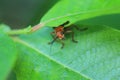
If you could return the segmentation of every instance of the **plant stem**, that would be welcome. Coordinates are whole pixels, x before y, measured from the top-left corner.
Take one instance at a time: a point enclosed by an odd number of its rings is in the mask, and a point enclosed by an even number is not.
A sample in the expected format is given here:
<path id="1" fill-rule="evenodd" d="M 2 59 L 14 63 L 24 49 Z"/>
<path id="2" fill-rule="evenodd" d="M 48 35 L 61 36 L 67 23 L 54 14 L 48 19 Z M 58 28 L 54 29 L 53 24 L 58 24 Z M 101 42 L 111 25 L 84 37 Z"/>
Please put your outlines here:
<path id="1" fill-rule="evenodd" d="M 6 33 L 9 35 L 13 35 L 26 34 L 32 33 L 38 30 L 45 25 L 43 23 L 39 23 L 41 24 L 38 24 L 32 27 L 30 26 L 24 29 L 14 30 L 12 30 Z"/>

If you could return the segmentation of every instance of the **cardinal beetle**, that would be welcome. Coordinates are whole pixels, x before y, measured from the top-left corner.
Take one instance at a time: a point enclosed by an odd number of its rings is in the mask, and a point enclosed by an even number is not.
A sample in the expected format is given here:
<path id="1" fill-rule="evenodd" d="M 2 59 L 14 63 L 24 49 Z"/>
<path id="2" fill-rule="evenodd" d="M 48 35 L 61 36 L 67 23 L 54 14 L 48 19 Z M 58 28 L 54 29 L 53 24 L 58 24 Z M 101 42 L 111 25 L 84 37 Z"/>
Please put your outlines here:
<path id="1" fill-rule="evenodd" d="M 65 35 L 69 33 L 71 33 L 72 37 L 72 41 L 75 43 L 79 42 L 75 40 L 74 37 L 74 32 L 72 30 L 73 27 L 80 31 L 83 31 L 88 29 L 89 28 L 85 28 L 81 29 L 76 26 L 77 25 L 71 25 L 66 27 L 64 26 L 70 23 L 71 22 L 67 21 L 66 22 L 56 27 L 53 27 L 54 30 L 55 31 L 51 32 L 51 34 L 54 39 L 50 42 L 49 43 L 49 44 L 53 44 L 57 39 L 61 40 L 61 44 L 62 44 L 61 49 L 64 47 L 64 42 L 62 40 L 66 39 L 65 38 Z"/>

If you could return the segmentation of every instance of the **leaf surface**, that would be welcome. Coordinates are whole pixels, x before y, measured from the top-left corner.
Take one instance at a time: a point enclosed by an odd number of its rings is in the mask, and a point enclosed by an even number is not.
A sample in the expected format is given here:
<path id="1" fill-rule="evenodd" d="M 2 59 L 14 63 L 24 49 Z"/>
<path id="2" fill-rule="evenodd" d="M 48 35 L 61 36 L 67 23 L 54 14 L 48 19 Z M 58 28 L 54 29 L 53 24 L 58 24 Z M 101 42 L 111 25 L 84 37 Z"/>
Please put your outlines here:
<path id="1" fill-rule="evenodd" d="M 46 23 L 48 24 L 46 25 L 53 26 L 57 26 L 58 22 L 60 24 L 68 20 L 72 22 L 73 23 L 80 20 L 83 20 L 98 16 L 110 14 L 113 14 L 120 13 L 120 0 L 113 0 L 115 1 L 111 0 L 76 0 L 72 1 L 68 0 L 63 0 L 59 1 L 54 7 L 51 7 L 53 8 L 49 10 L 42 19 L 41 22 Z"/>
<path id="2" fill-rule="evenodd" d="M 59 41 L 56 41 L 52 46 L 48 45 L 48 42 L 52 40 L 52 37 L 50 36 L 50 32 L 52 32 L 52 29 L 47 27 L 42 28 L 41 30 L 29 35 L 21 35 L 20 38 L 15 40 L 18 42 L 18 46 L 20 50 L 19 58 L 15 69 L 17 76 L 18 80 L 39 80 L 37 79 L 46 80 L 63 80 L 61 79 L 68 80 L 85 80 L 89 79 L 94 80 L 119 80 L 120 66 L 120 62 L 119 64 L 120 58 L 120 31 L 115 29 L 104 26 L 89 26 L 88 30 L 84 31 L 85 32 L 80 32 L 76 30 L 72 30 L 75 32 L 75 39 L 79 41 L 78 43 L 73 43 L 71 40 L 71 35 L 66 35 L 66 38 L 64 42 L 65 43 L 65 47 L 61 50 L 61 45 Z"/>
<path id="3" fill-rule="evenodd" d="M 0 25 L 0 80 L 5 80 L 13 67 L 14 64 L 16 60 L 17 52 L 15 44 L 11 38 L 9 37 L 7 36 L 9 35 L 4 34 L 4 31 L 8 31 L 10 29 L 8 28 L 4 25 Z"/>

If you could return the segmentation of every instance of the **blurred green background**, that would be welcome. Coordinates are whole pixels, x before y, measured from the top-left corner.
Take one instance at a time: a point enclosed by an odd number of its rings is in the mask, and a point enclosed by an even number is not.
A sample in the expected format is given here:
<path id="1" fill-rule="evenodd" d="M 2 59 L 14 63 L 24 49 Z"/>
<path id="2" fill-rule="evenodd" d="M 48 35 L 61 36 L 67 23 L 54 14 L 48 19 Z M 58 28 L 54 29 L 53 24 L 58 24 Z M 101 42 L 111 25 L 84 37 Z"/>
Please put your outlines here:
<path id="1" fill-rule="evenodd" d="M 3 23 L 8 25 L 12 27 L 13 28 L 21 28 L 25 27 L 29 25 L 34 25 L 40 22 L 41 17 L 59 0 L 51 0 L 53 1 L 49 0 L 0 0 L 0 23 Z"/>
<path id="2" fill-rule="evenodd" d="M 27 27 L 28 25 L 32 25 L 32 26 L 37 24 L 41 21 L 40 20 L 44 15 L 55 3 L 59 1 L 60 0 L 51 0 L 53 1 L 49 0 L 0 0 L 0 23 L 3 23 L 8 25 L 12 28 L 20 28 Z M 100 25 L 102 24 L 110 26 L 114 26 L 115 28 L 120 29 L 120 22 L 119 24 L 120 18 L 120 14 L 113 14 L 111 15 L 107 15 L 101 16 L 86 20 L 81 21 L 81 24 L 98 24 L 96 25 L 100 24 Z"/>

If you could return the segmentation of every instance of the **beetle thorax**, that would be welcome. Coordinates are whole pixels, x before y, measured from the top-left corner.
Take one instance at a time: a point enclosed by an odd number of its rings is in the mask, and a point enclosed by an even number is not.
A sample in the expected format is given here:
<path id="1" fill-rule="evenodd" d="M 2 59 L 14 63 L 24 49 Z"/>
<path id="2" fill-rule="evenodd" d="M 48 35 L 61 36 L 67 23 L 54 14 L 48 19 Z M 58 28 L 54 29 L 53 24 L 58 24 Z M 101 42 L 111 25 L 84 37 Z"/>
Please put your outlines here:
<path id="1" fill-rule="evenodd" d="M 56 36 L 60 39 L 63 39 L 64 37 L 64 27 L 62 26 L 55 28 L 55 32 Z"/>

